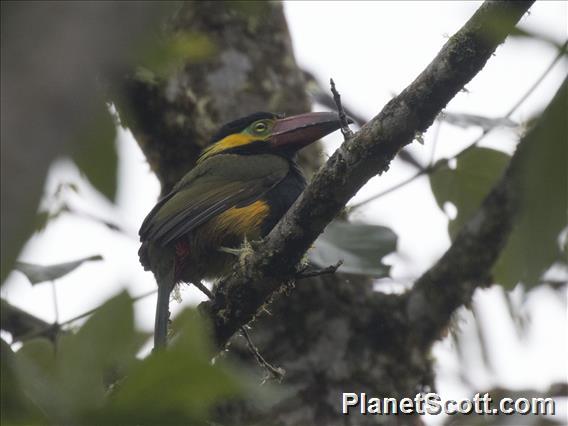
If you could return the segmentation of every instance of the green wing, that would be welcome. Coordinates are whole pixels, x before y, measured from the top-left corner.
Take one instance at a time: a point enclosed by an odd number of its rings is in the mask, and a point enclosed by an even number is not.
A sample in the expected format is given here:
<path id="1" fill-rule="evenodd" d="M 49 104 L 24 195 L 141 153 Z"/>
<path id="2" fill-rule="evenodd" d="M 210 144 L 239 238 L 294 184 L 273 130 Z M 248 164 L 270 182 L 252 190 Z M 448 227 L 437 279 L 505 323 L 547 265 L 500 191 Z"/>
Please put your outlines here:
<path id="1" fill-rule="evenodd" d="M 255 201 L 280 182 L 289 171 L 289 164 L 285 159 L 271 154 L 248 156 L 229 154 L 221 154 L 204 161 L 183 177 L 170 193 L 160 200 L 144 221 L 139 232 L 141 241 L 154 241 L 164 246 L 184 235 L 212 218 L 233 207 L 245 206 Z"/>

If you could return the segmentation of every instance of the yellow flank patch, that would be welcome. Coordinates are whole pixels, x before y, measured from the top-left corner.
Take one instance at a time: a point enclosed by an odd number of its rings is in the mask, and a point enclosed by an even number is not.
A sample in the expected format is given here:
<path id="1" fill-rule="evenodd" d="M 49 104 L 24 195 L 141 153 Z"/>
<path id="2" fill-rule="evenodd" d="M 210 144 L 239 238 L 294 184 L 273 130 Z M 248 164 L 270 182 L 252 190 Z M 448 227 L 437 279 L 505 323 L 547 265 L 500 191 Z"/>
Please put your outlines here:
<path id="1" fill-rule="evenodd" d="M 242 133 L 229 135 L 204 150 L 200 157 L 199 156 L 198 162 L 203 160 L 213 155 L 224 151 L 229 149 L 248 144 L 253 140 L 258 140 L 258 138 L 248 134 Z"/>
<path id="2" fill-rule="evenodd" d="M 254 239 L 259 237 L 263 221 L 268 216 L 270 209 L 267 203 L 259 200 L 247 206 L 240 208 L 232 208 L 217 216 L 213 225 L 216 232 L 222 235 L 226 233 L 241 236 L 245 235 L 250 239 Z"/>

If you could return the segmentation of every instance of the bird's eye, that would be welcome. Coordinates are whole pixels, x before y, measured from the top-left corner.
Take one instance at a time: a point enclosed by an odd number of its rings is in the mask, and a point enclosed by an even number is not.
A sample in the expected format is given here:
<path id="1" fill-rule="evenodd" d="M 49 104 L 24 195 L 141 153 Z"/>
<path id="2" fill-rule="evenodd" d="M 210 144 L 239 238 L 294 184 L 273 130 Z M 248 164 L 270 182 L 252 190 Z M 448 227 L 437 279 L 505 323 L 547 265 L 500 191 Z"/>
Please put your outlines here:
<path id="1" fill-rule="evenodd" d="M 254 124 L 254 131 L 257 133 L 262 133 L 266 131 L 267 130 L 267 126 L 266 123 L 262 122 L 261 122 Z"/>

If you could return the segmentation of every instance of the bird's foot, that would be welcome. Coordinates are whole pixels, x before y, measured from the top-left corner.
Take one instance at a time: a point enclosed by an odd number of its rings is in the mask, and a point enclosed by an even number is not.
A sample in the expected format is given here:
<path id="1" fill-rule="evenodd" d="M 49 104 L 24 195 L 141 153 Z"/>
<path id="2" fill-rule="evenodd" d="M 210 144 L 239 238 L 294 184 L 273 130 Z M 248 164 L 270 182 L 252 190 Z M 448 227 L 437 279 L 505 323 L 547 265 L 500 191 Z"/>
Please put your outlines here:
<path id="1" fill-rule="evenodd" d="M 249 258 L 254 254 L 254 250 L 250 241 L 245 237 L 242 245 L 238 248 L 231 248 L 223 247 L 219 248 L 220 251 L 231 254 L 238 257 L 238 261 L 241 268 L 244 269 L 246 265 Z"/>

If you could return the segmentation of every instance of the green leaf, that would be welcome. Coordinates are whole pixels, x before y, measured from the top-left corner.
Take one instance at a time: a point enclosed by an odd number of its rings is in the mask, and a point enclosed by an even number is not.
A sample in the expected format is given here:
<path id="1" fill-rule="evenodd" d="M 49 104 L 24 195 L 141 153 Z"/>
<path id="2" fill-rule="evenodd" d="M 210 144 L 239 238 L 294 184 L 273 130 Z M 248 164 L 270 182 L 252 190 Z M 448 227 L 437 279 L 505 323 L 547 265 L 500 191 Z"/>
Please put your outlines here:
<path id="1" fill-rule="evenodd" d="M 18 352 L 14 353 L 13 367 L 15 386 L 23 392 L 34 407 L 45 416 L 49 414 L 44 410 L 44 406 L 48 405 L 52 407 L 62 407 L 65 399 L 60 388 L 56 383 L 54 379 L 55 363 L 55 349 L 51 341 L 44 338 L 37 338 L 25 342 Z M 25 412 L 15 414 L 17 424 L 23 422 L 26 418 L 28 414 Z"/>
<path id="2" fill-rule="evenodd" d="M 84 263 L 90 261 L 98 261 L 104 259 L 99 255 L 95 255 L 87 257 L 81 259 L 69 262 L 45 266 L 23 262 L 16 262 L 14 268 L 26 275 L 32 285 L 33 285 L 48 281 L 52 281 L 62 277 L 68 274 Z"/>
<path id="3" fill-rule="evenodd" d="M 136 354 L 145 337 L 134 331 L 132 300 L 124 293 L 103 304 L 77 333 L 63 335 L 58 339 L 57 352 L 50 341 L 42 339 L 26 342 L 16 354 L 16 371 L 21 386 L 53 424 L 91 424 L 90 416 L 102 408 L 105 403 L 106 388 L 115 381 L 117 376 L 127 375 L 129 367 L 136 362 Z"/>
<path id="4" fill-rule="evenodd" d="M 116 125 L 107 108 L 103 101 L 99 101 L 91 126 L 84 131 L 74 149 L 72 157 L 74 162 L 89 181 L 99 192 L 105 196 L 114 203 L 117 187 L 118 163 L 118 156 L 115 143 L 116 135 Z"/>
<path id="5" fill-rule="evenodd" d="M 109 407 L 102 412 L 99 421 L 117 424 L 197 424 L 206 420 L 211 405 L 220 398 L 238 395 L 241 388 L 238 378 L 222 367 L 211 363 L 212 352 L 208 349 L 210 345 L 206 338 L 206 334 L 196 311 L 189 309 L 178 316 L 173 327 L 177 332 L 168 348 L 153 354 L 138 364 L 123 381 L 113 396 Z"/>
<path id="6" fill-rule="evenodd" d="M 528 133 L 519 153 L 519 169 L 521 180 L 518 189 L 521 194 L 521 209 L 512 233 L 493 271 L 498 282 L 511 290 L 520 281 L 529 289 L 538 284 L 542 275 L 555 261 L 566 260 L 559 242 L 559 235 L 568 225 L 568 126 L 566 118 L 566 109 L 568 94 L 565 86 L 562 95 L 548 108 L 532 130 Z"/>
<path id="7" fill-rule="evenodd" d="M 397 236 L 390 228 L 376 225 L 346 222 L 341 220 L 335 220 L 328 225 L 325 230 L 316 241 L 314 247 L 309 253 L 310 260 L 317 265 L 323 267 L 335 264 L 339 261 L 343 261 L 339 271 L 347 273 L 366 275 L 377 277 L 389 276 L 390 266 L 383 264 L 380 259 L 396 250 Z"/>
<path id="8" fill-rule="evenodd" d="M 61 343 L 62 351 L 65 344 L 70 344 L 69 352 L 73 351 L 88 352 L 75 359 L 81 358 L 81 363 L 85 363 L 85 358 L 93 358 L 89 365 L 98 366 L 102 369 L 120 366 L 126 369 L 135 358 L 137 352 L 147 336 L 135 331 L 134 324 L 134 314 L 131 297 L 124 292 L 110 300 L 96 310 L 92 317 L 82 326 L 76 334 L 66 336 L 67 342 Z M 96 343 L 96 347 L 92 346 Z"/>
<path id="9" fill-rule="evenodd" d="M 114 197 L 116 182 L 116 155 L 111 138 L 101 137 L 113 131 L 109 118 L 102 118 L 107 125 L 101 130 L 96 112 L 108 115 L 104 102 L 100 100 L 101 86 L 114 81 L 121 81 L 121 77 L 138 62 L 132 53 L 140 50 L 159 33 L 164 32 L 164 20 L 180 8 L 178 2 L 148 2 L 135 8 L 120 2 L 101 3 L 93 7 L 69 3 L 59 11 L 49 7 L 44 10 L 34 9 L 41 17 L 41 25 L 37 25 L 38 16 L 28 10 L 29 5 L 22 2 L 2 3 L 2 20 L 10 14 L 10 25 L 2 24 L 2 48 L 2 135 L 1 140 L 2 176 L 2 212 L 1 229 L 0 286 L 4 282 L 24 244 L 33 233 L 35 216 L 42 197 L 46 176 L 54 160 L 63 157 L 74 158 L 92 183 L 110 198 Z M 38 66 L 32 66 L 30 58 L 47 58 Z M 106 97 L 112 87 L 104 87 Z M 18 48 L 16 44 L 26 45 L 26 49 Z M 15 72 L 4 72 L 7 66 Z"/>
<path id="10" fill-rule="evenodd" d="M 76 419 L 81 417 L 81 421 L 76 421 L 83 424 L 89 421 L 90 413 L 98 410 L 104 405 L 106 388 L 119 377 L 127 373 L 129 368 L 136 360 L 135 356 L 144 340 L 144 336 L 134 331 L 134 321 L 132 300 L 125 292 L 103 304 L 76 334 L 62 336 L 59 343 L 57 363 L 58 379 L 65 390 L 66 398 L 69 404 L 68 410 L 74 410 Z"/>
<path id="11" fill-rule="evenodd" d="M 11 420 L 21 423 L 30 419 L 34 409 L 41 414 L 39 423 L 46 424 L 200 424 L 207 420 L 212 404 L 221 398 L 238 396 L 248 384 L 244 378 L 236 375 L 221 363 L 211 364 L 213 352 L 207 338 L 208 334 L 195 310 L 185 310 L 174 322 L 171 343 L 167 350 L 159 351 L 142 360 L 137 360 L 136 355 L 145 336 L 134 331 L 132 300 L 125 292 L 100 307 L 77 333 L 61 335 L 56 349 L 50 341 L 42 338 L 26 342 L 15 355 L 2 348 L 2 373 L 7 372 L 11 385 L 10 392 L 20 389 L 27 399 L 10 400 Z M 30 401 L 30 409 L 20 413 L 14 409 Z M 256 396 L 251 388 L 246 394 Z"/>
<path id="12" fill-rule="evenodd" d="M 37 408 L 30 400 L 20 385 L 18 381 L 15 369 L 15 355 L 10 346 L 2 339 L 0 339 L 0 375 L 1 379 L 0 394 L 0 414 L 1 424 L 14 424 L 18 423 L 33 424 L 45 423 L 44 419 L 41 420 L 41 414 Z"/>
<path id="13" fill-rule="evenodd" d="M 435 172 L 430 175 L 430 184 L 437 203 L 444 212 L 444 204 L 451 201 L 457 209 L 457 216 L 448 223 L 448 231 L 453 241 L 458 231 L 480 206 L 482 201 L 502 174 L 510 158 L 507 154 L 488 148 L 472 148 L 457 159 L 455 170 L 450 168 L 446 160 L 440 160 L 444 163 L 437 163 Z"/>
<path id="14" fill-rule="evenodd" d="M 34 365 L 46 375 L 53 371 L 55 364 L 55 349 L 51 341 L 43 337 L 27 340 L 16 354 L 19 359 L 23 357 L 29 361 L 34 363 Z"/>

